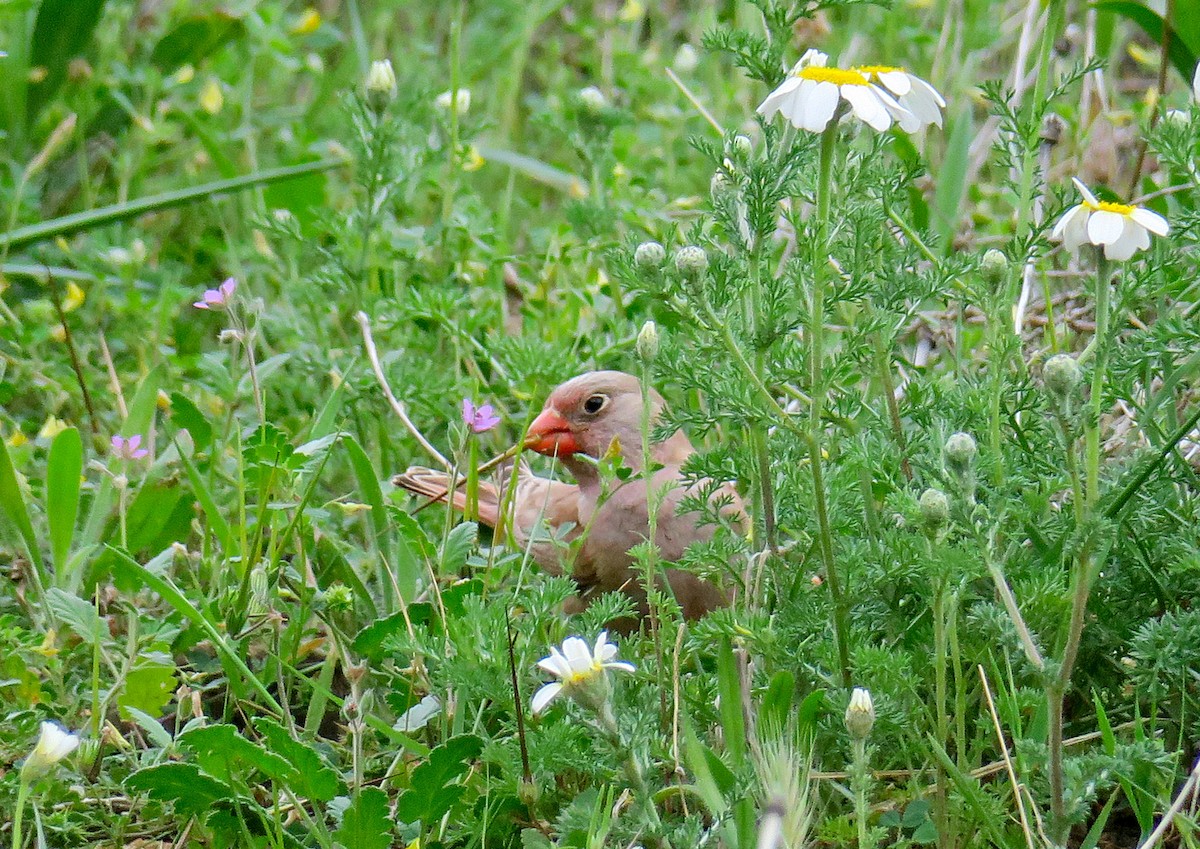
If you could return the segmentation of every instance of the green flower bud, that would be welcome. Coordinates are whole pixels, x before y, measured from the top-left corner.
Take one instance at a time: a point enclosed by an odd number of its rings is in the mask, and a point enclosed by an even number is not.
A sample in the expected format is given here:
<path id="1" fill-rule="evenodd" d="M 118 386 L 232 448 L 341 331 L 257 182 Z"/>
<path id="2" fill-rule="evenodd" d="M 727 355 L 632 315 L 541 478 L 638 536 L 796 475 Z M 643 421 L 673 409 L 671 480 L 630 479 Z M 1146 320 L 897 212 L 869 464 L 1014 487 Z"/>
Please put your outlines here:
<path id="1" fill-rule="evenodd" d="M 665 259 L 665 249 L 661 244 L 655 241 L 647 241 L 638 245 L 634 254 L 634 258 L 636 265 L 645 270 L 656 269 L 660 267 Z"/>
<path id="2" fill-rule="evenodd" d="M 704 249 L 694 244 L 677 249 L 674 256 L 675 265 L 678 271 L 686 277 L 697 277 L 703 274 L 708 266 L 708 258 Z"/>
<path id="3" fill-rule="evenodd" d="M 385 59 L 373 62 L 368 72 L 365 83 L 366 96 L 367 102 L 371 109 L 378 114 L 382 113 L 396 98 L 398 91 L 396 76 L 390 60 Z"/>
<path id="4" fill-rule="evenodd" d="M 535 781 L 528 779 L 522 779 L 518 787 L 518 796 L 525 805 L 531 807 L 536 804 L 540 797 L 540 789 Z"/>
<path id="5" fill-rule="evenodd" d="M 1008 268 L 1008 260 L 1002 252 L 993 248 L 985 252 L 981 262 L 981 270 L 985 280 L 996 285 L 1003 280 Z"/>
<path id="6" fill-rule="evenodd" d="M 646 321 L 639 332 L 636 343 L 637 352 L 642 361 L 648 364 L 654 361 L 657 355 L 659 346 L 659 339 L 655 321 Z"/>
<path id="7" fill-rule="evenodd" d="M 935 488 L 928 488 L 921 494 L 919 502 L 923 520 L 929 532 L 935 532 L 947 523 L 950 510 L 949 501 L 945 493 Z"/>
<path id="8" fill-rule="evenodd" d="M 876 717 L 872 698 L 868 690 L 864 688 L 854 688 L 851 698 L 844 717 L 845 725 L 852 739 L 863 740 L 867 738 L 871 731 Z"/>
<path id="9" fill-rule="evenodd" d="M 970 434 L 963 432 L 958 432 L 953 434 L 947 439 L 943 451 L 946 463 L 953 469 L 959 471 L 964 471 L 970 468 L 978 452 L 976 441 Z"/>
<path id="10" fill-rule="evenodd" d="M 1070 399 L 1082 381 L 1082 372 L 1076 360 L 1071 354 L 1056 354 L 1048 359 L 1043 368 L 1043 380 L 1046 389 L 1053 399 L 1060 403 Z"/>
<path id="11" fill-rule="evenodd" d="M 608 105 L 608 100 L 602 91 L 597 86 L 589 86 L 580 90 L 577 95 L 580 102 L 587 111 L 594 113 L 598 113 L 604 110 Z"/>

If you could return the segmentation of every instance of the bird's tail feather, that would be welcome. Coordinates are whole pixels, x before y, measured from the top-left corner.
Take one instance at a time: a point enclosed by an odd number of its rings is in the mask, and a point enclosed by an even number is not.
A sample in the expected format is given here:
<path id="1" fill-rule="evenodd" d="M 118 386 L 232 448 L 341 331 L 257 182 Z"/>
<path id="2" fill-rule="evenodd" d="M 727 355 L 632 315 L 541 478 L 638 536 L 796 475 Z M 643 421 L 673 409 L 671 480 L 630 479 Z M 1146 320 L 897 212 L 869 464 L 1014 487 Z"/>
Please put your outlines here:
<path id="1" fill-rule="evenodd" d="M 425 497 L 437 502 L 446 502 L 448 495 L 453 508 L 466 513 L 467 507 L 466 478 L 460 477 L 458 487 L 452 487 L 450 475 L 444 472 L 424 467 L 414 466 L 395 476 L 392 483 L 416 495 Z M 499 492 L 492 482 L 480 480 L 478 490 L 478 517 L 481 522 L 495 528 L 499 520 Z"/>

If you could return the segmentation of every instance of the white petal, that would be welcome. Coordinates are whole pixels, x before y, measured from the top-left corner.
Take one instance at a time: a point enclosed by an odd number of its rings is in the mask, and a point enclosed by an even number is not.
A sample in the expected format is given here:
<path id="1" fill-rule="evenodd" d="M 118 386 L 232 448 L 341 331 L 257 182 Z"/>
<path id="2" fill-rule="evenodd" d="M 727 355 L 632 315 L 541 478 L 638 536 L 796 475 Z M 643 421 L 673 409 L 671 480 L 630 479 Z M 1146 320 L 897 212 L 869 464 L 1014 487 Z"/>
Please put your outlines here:
<path id="1" fill-rule="evenodd" d="M 597 638 L 593 651 L 593 658 L 597 661 L 603 663 L 615 657 L 617 650 L 615 645 L 607 642 L 607 631 L 602 631 Z"/>
<path id="2" fill-rule="evenodd" d="M 603 667 L 609 669 L 614 669 L 633 673 L 635 670 L 635 666 L 629 662 L 621 661 L 615 661 L 611 662 L 603 663 Z"/>
<path id="3" fill-rule="evenodd" d="M 794 72 L 807 67 L 826 67 L 828 59 L 827 54 L 814 48 L 809 48 L 802 56 L 794 68 Z"/>
<path id="4" fill-rule="evenodd" d="M 586 673 L 592 669 L 593 661 L 590 648 L 585 641 L 578 637 L 569 637 L 564 641 L 562 649 L 572 672 L 576 674 Z"/>
<path id="5" fill-rule="evenodd" d="M 1135 225 L 1123 228 L 1124 232 L 1115 240 L 1105 245 L 1104 252 L 1106 258 L 1116 261 L 1124 261 L 1130 259 L 1138 249 L 1138 241 L 1137 237 L 1139 233 L 1148 239 L 1145 230 Z"/>
<path id="6" fill-rule="evenodd" d="M 1078 190 L 1082 195 L 1087 203 L 1093 206 L 1098 205 L 1099 202 L 1086 186 L 1076 177 L 1071 177 Z"/>
<path id="7" fill-rule="evenodd" d="M 881 72 L 877 75 L 879 80 L 887 90 L 898 96 L 902 96 L 908 94 L 912 87 L 909 75 L 899 70 Z"/>
<path id="8" fill-rule="evenodd" d="M 838 89 L 836 85 L 826 82 L 805 81 L 814 83 L 811 87 L 806 87 L 804 91 L 807 97 L 802 109 L 803 115 L 796 115 L 793 119 L 793 126 L 815 133 L 823 132 L 833 115 L 838 103 Z"/>
<path id="9" fill-rule="evenodd" d="M 1159 236 L 1166 236 L 1169 231 L 1169 225 L 1166 219 L 1154 212 L 1150 210 L 1138 207 L 1131 213 L 1131 217 L 1135 222 L 1151 232 Z"/>
<path id="10" fill-rule="evenodd" d="M 874 87 L 866 87 L 854 85 L 842 85 L 841 94 L 850 105 L 856 116 L 878 132 L 886 131 L 891 125 L 892 118 Z"/>
<path id="11" fill-rule="evenodd" d="M 1087 209 L 1082 205 L 1075 205 L 1068 210 L 1059 220 L 1052 231 L 1051 238 L 1057 240 L 1062 239 L 1064 233 L 1074 218 L 1078 217 L 1082 212 L 1086 217 Z"/>
<path id="12" fill-rule="evenodd" d="M 1200 64 L 1198 64 L 1193 76 L 1192 87 L 1194 99 L 1198 102 L 1200 102 Z"/>
<path id="13" fill-rule="evenodd" d="M 1080 205 L 1075 208 L 1067 223 L 1063 233 L 1063 242 L 1067 249 L 1075 254 L 1087 240 L 1087 223 L 1090 217 L 1091 213 L 1087 207 Z"/>
<path id="14" fill-rule="evenodd" d="M 769 119 L 780 110 L 781 105 L 788 95 L 792 93 L 802 82 L 799 77 L 788 77 L 759 105 L 757 112 Z"/>
<path id="15" fill-rule="evenodd" d="M 929 83 L 921 78 L 909 75 L 910 82 L 912 83 L 914 90 L 914 94 L 924 94 L 934 101 L 940 108 L 944 108 L 946 104 L 945 100 L 935 88 Z"/>
<path id="16" fill-rule="evenodd" d="M 1125 217 L 1115 212 L 1101 210 L 1093 211 L 1089 218 L 1087 228 L 1088 240 L 1095 245 L 1110 245 L 1119 239 L 1125 227 Z"/>
<path id="17" fill-rule="evenodd" d="M 910 94 L 900 100 L 901 105 L 918 117 L 923 125 L 936 125 L 940 127 L 943 119 L 941 109 L 936 98 L 936 92 L 923 90 L 915 88 Z"/>
<path id="18" fill-rule="evenodd" d="M 570 676 L 572 671 L 570 664 L 567 660 L 556 647 L 552 647 L 550 656 L 539 660 L 537 665 L 544 670 L 560 678 L 566 678 Z"/>
<path id="19" fill-rule="evenodd" d="M 552 682 L 541 687 L 532 699 L 532 710 L 534 714 L 540 713 L 556 697 L 564 685 L 559 682 Z"/>

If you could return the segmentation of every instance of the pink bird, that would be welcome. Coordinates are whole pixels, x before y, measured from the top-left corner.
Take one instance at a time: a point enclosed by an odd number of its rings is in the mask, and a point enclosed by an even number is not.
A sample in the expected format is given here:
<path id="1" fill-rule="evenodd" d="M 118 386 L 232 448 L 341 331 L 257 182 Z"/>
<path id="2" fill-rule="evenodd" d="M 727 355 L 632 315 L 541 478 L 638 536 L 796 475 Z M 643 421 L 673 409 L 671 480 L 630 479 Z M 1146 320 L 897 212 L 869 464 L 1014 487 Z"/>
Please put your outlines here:
<path id="1" fill-rule="evenodd" d="M 535 476 L 524 463 L 518 464 L 510 517 L 501 518 L 502 492 L 495 484 L 480 482 L 479 519 L 502 534 L 508 532 L 523 550 L 541 519 L 550 535 L 569 524 L 563 539 L 573 544 L 569 548 L 543 537 L 532 545 L 532 557 L 551 574 L 569 573 L 579 587 L 579 604 L 569 605 L 570 613 L 582 609 L 600 593 L 620 590 L 632 598 L 643 617 L 648 614 L 645 591 L 628 550 L 649 537 L 647 483 L 637 474 L 624 481 L 610 480 L 607 498 L 602 497 L 602 483 L 595 461 L 617 449 L 623 464 L 640 473 L 642 466 L 641 436 L 642 394 L 639 379 L 623 372 L 603 371 L 579 375 L 556 388 L 527 432 L 526 447 L 547 456 L 556 457 L 574 475 L 575 483 Z M 688 485 L 680 468 L 694 450 L 686 435 L 679 430 L 664 441 L 650 444 L 651 463 L 662 466 L 651 475 L 654 491 L 665 490 L 657 519 L 655 541 L 662 561 L 677 561 L 691 542 L 710 540 L 715 527 L 701 524 L 698 513 L 679 513 L 681 500 L 701 490 L 707 480 Z M 686 619 L 695 619 L 729 602 L 722 589 L 685 571 L 667 568 L 666 577 Z M 448 474 L 415 466 L 394 479 L 396 485 L 423 496 L 443 501 L 451 485 Z M 731 484 L 724 484 L 711 497 L 721 502 L 720 513 L 740 528 L 746 520 L 740 498 Z M 657 422 L 666 402 L 651 388 L 651 427 Z M 461 484 L 451 499 L 458 510 L 466 509 L 466 495 Z M 619 630 L 632 630 L 636 622 L 613 623 Z M 505 487 L 513 469 L 502 477 Z"/>

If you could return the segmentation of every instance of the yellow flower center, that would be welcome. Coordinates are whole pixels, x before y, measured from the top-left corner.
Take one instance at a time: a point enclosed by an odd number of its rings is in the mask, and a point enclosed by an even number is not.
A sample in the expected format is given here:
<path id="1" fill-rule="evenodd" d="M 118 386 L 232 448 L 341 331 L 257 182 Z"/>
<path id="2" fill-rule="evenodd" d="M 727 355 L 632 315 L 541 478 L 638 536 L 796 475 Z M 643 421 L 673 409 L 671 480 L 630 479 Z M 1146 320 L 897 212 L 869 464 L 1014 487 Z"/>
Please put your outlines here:
<path id="1" fill-rule="evenodd" d="M 900 72 L 904 72 L 903 67 L 880 65 L 867 65 L 865 66 L 855 66 L 854 70 L 867 77 L 874 76 L 878 76 L 885 73 Z"/>
<path id="2" fill-rule="evenodd" d="M 858 70 L 846 70 L 835 68 L 809 66 L 801 70 L 797 75 L 802 79 L 831 83 L 840 86 L 845 85 L 868 86 L 869 82 Z"/>
<path id="3" fill-rule="evenodd" d="M 1134 206 L 1105 201 L 1099 201 L 1095 204 L 1085 201 L 1084 206 L 1093 211 L 1102 211 L 1115 213 L 1128 218 L 1137 207 Z"/>

